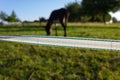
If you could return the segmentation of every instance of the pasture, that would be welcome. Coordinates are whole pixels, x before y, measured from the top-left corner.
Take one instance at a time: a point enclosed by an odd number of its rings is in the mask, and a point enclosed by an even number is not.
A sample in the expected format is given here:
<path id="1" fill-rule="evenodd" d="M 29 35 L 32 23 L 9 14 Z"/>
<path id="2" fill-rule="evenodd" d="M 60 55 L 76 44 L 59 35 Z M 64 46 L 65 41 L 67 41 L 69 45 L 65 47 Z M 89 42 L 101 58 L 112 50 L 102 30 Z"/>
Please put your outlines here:
<path id="1" fill-rule="evenodd" d="M 101 23 L 84 23 L 86 24 L 82 23 L 83 24 L 79 23 L 69 23 L 67 29 L 67 33 L 68 37 L 78 37 L 93 38 L 108 39 L 115 39 L 120 40 L 120 24 L 111 24 L 105 25 Z M 4 35 L 8 36 L 9 35 L 13 36 L 28 35 L 34 36 L 36 35 L 40 36 L 44 36 L 46 35 L 45 28 L 45 23 L 41 23 L 41 25 L 38 23 L 29 23 L 31 24 L 26 24 L 15 26 L 17 25 L 13 26 L 8 26 L 0 27 L 0 35 Z M 58 23 L 57 27 L 58 31 L 58 35 L 61 36 L 63 36 L 63 29 Z M 55 28 L 54 26 L 56 25 L 53 25 L 52 28 L 52 36 L 55 36 Z"/>
<path id="2" fill-rule="evenodd" d="M 10 42 L 0 41 L 0 80 L 19 80 L 17 79 L 24 80 L 55 80 L 53 79 L 62 80 L 120 80 L 120 52 L 118 51 L 97 50 L 83 49 L 73 48 L 69 48 L 44 46 L 40 46 L 27 44 L 17 43 Z M 83 24 L 79 23 L 69 23 L 67 29 L 67 33 L 69 37 L 83 37 L 90 38 L 111 39 L 115 39 L 120 40 L 120 28 L 119 24 L 112 24 L 107 25 L 96 23 L 87 23 Z M 24 35 L 41 36 L 45 36 L 46 34 L 44 30 L 44 24 L 39 25 L 41 24 L 37 23 L 39 24 L 25 24 L 17 26 L 0 26 L 0 35 L 4 35 L 9 36 L 7 35 L 16 36 Z M 63 36 L 63 29 L 58 24 L 58 35 Z M 56 35 L 55 34 L 54 28 L 53 26 L 52 36 Z"/>

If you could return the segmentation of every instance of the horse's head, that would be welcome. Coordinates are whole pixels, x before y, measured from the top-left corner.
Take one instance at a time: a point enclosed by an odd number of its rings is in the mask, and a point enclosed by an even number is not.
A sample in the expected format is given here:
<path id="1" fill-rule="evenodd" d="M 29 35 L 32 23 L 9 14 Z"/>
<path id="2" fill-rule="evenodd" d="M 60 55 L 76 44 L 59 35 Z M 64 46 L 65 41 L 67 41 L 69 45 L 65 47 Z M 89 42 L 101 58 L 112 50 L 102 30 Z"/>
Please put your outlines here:
<path id="1" fill-rule="evenodd" d="M 48 37 L 51 33 L 51 30 L 49 26 L 48 25 L 45 27 L 46 31 Z"/>

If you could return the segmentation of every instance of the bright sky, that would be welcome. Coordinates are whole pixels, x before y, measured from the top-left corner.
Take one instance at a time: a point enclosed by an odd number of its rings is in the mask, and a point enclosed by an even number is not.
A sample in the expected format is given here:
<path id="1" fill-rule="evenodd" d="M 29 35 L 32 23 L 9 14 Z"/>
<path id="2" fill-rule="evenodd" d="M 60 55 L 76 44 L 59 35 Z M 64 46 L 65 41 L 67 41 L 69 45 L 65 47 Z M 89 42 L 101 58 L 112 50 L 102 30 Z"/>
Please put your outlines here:
<path id="1" fill-rule="evenodd" d="M 64 6 L 68 4 L 69 3 L 77 0 L 73 0 L 0 0 L 0 11 L 2 11 L 6 12 L 9 16 L 13 10 L 14 10 L 19 19 L 23 21 L 25 20 L 32 21 L 37 19 L 38 21 L 39 17 L 43 17 L 48 18 L 52 10 L 57 9 L 62 7 L 66 7 Z M 111 12 L 112 16 L 118 17 L 116 18 L 120 20 L 120 11 L 119 13 L 113 14 Z M 81 1 L 82 0 L 78 0 L 77 1 Z"/>
<path id="2" fill-rule="evenodd" d="M 0 11 L 2 11 L 6 12 L 9 16 L 13 10 L 14 10 L 16 14 L 20 20 L 27 20 L 31 21 L 37 19 L 38 21 L 39 17 L 43 17 L 48 18 L 52 10 L 60 8 L 65 7 L 65 5 L 66 5 L 70 2 L 76 1 L 74 0 L 0 0 Z"/>
<path id="3" fill-rule="evenodd" d="M 110 12 L 111 16 L 116 18 L 116 19 L 120 21 L 120 10 L 115 13 Z"/>

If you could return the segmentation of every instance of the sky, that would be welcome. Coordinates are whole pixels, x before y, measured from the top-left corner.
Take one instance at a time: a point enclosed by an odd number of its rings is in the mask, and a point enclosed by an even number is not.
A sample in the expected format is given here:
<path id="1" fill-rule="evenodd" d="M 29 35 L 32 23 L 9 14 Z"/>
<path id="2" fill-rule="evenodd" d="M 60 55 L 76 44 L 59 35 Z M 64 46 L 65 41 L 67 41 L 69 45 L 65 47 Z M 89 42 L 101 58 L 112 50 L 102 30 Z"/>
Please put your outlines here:
<path id="1" fill-rule="evenodd" d="M 14 10 L 18 18 L 23 21 L 25 20 L 30 21 L 38 20 L 40 17 L 45 17 L 46 19 L 50 17 L 49 16 L 52 10 L 58 9 L 64 7 L 66 7 L 64 6 L 71 2 L 75 2 L 76 0 L 0 0 L 0 11 L 2 11 L 8 14 L 9 16 L 13 10 Z M 117 17 L 118 20 L 120 20 L 120 12 L 119 12 L 115 14 L 111 13 L 112 17 Z M 77 1 L 81 1 L 82 0 L 77 0 Z"/>
<path id="2" fill-rule="evenodd" d="M 111 17 L 115 17 L 119 22 L 120 20 L 120 10 L 114 13 L 112 12 L 110 12 Z"/>
<path id="3" fill-rule="evenodd" d="M 13 10 L 14 10 L 19 19 L 23 21 L 25 20 L 32 21 L 37 19 L 38 21 L 39 17 L 43 17 L 48 18 L 52 10 L 57 9 L 64 7 L 70 2 L 76 1 L 74 0 L 0 0 L 0 11 L 3 11 L 9 15 L 10 15 Z"/>

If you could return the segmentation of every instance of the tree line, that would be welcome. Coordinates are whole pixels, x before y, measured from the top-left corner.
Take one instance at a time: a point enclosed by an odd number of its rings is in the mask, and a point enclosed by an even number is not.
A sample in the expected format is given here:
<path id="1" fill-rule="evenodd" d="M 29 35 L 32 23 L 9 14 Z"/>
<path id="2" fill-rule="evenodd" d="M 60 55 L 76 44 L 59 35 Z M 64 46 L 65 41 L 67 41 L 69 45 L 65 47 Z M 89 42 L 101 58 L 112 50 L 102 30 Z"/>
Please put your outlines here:
<path id="1" fill-rule="evenodd" d="M 19 22 L 20 20 L 17 16 L 15 12 L 16 11 L 12 11 L 10 15 L 6 14 L 5 12 L 1 11 L 0 14 L 0 19 L 4 21 L 13 22 Z"/>
<path id="2" fill-rule="evenodd" d="M 119 10 L 120 8 L 120 0 L 82 0 L 82 2 L 80 3 L 75 2 L 71 3 L 68 3 L 65 7 L 69 10 L 71 15 L 70 16 L 69 20 L 72 22 L 80 22 L 78 21 L 83 22 L 102 22 L 106 23 L 105 22 L 110 20 L 111 18 L 111 14 L 110 16 L 109 12 L 115 12 Z"/>

